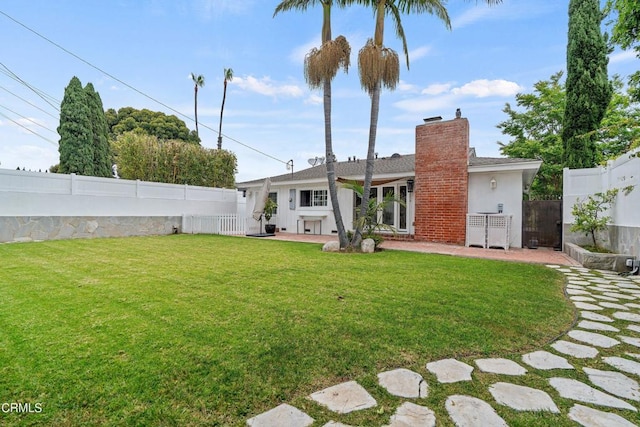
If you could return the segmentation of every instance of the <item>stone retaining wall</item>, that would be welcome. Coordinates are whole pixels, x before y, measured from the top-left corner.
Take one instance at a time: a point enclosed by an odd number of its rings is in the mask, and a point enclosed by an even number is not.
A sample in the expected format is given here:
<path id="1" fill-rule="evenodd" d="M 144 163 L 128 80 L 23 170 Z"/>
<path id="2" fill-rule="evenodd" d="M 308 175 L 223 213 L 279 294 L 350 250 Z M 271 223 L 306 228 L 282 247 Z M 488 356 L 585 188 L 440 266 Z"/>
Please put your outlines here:
<path id="1" fill-rule="evenodd" d="M 576 244 L 570 243 L 565 243 L 563 251 L 586 268 L 622 272 L 627 272 L 631 270 L 625 266 L 626 260 L 634 257 L 632 256 L 621 254 L 594 253 L 584 249 Z"/>
<path id="2" fill-rule="evenodd" d="M 58 239 L 140 236 L 153 235 L 168 235 L 179 231 L 181 226 L 182 218 L 178 216 L 142 216 L 138 217 L 130 216 L 63 216 L 24 216 L 12 217 L 0 217 L 0 242 L 36 241 Z"/>

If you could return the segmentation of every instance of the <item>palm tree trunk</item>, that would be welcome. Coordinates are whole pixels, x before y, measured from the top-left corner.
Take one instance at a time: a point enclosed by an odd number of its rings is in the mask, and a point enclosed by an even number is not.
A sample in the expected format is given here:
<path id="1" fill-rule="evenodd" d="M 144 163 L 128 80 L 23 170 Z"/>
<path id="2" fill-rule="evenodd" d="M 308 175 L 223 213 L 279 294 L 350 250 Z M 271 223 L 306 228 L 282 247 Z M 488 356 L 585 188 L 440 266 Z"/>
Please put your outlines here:
<path id="1" fill-rule="evenodd" d="M 340 209 L 337 191 L 332 145 L 331 114 L 332 109 L 331 100 L 331 80 L 325 79 L 323 88 L 324 94 L 325 139 L 326 163 L 327 176 L 330 198 L 339 238 L 340 248 L 345 249 L 348 245 L 348 240 Z"/>
<path id="2" fill-rule="evenodd" d="M 219 151 L 222 147 L 222 133 L 221 133 L 223 114 L 226 97 L 227 83 L 226 79 L 225 78 L 224 85 L 223 96 L 220 115 L 220 119 L 218 136 L 217 147 Z"/>
<path id="3" fill-rule="evenodd" d="M 198 85 L 196 84 L 194 88 L 194 108 L 196 133 L 197 136 L 199 136 L 198 125 L 197 106 L 197 99 L 198 89 Z"/>
<path id="4" fill-rule="evenodd" d="M 381 84 L 379 80 L 371 94 L 371 102 L 370 123 L 368 147 L 363 188 L 362 203 L 360 207 L 360 216 L 365 217 L 369 203 L 375 159 L 375 148 L 378 120 L 380 101 Z M 362 227 L 358 225 L 354 233 L 352 240 L 352 247 L 359 248 L 362 240 Z"/>

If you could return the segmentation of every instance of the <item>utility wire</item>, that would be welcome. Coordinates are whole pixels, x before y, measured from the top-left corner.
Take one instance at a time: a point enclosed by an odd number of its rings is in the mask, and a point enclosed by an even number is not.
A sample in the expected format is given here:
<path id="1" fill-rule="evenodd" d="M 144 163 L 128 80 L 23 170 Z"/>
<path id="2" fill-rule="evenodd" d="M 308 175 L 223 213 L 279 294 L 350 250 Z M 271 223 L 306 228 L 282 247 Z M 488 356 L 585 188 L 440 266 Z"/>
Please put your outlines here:
<path id="1" fill-rule="evenodd" d="M 39 37 L 92 68 L 100 72 L 118 82 L 137 93 L 177 114 L 178 115 L 191 121 L 196 121 L 189 116 L 150 96 L 95 65 L 91 63 L 72 52 L 26 25 L 0 10 L 0 14 L 4 15 L 4 16 L 25 29 Z M 230 137 L 218 132 L 217 130 L 202 123 L 202 127 L 203 127 L 212 131 L 242 146 L 286 165 L 288 162 L 282 160 Z"/>
<path id="2" fill-rule="evenodd" d="M 49 95 L 37 88 L 36 88 L 25 81 L 12 71 L 4 64 L 0 62 L 0 65 L 6 70 L 0 70 L 4 74 L 24 85 L 32 91 L 42 99 L 53 108 L 59 112 L 59 109 L 52 101 L 57 103 L 59 106 L 60 101 Z"/>
<path id="3" fill-rule="evenodd" d="M 18 113 L 3 105 L 0 105 L 0 107 L 32 123 L 50 132 L 57 134 L 57 131 L 54 131 L 43 125 L 30 118 L 29 118 Z"/>
<path id="4" fill-rule="evenodd" d="M 2 86 L 0 86 L 0 90 L 1 89 L 5 91 L 24 102 L 46 114 L 51 117 L 55 119 L 56 119 L 60 118 L 50 113 L 36 105 L 25 99 L 14 93 Z"/>
<path id="5" fill-rule="evenodd" d="M 4 117 L 8 120 L 21 127 L 31 133 L 39 137 L 57 147 L 58 143 L 52 140 L 41 135 L 25 126 L 5 115 L 4 113 L 0 112 L 0 116 Z"/>

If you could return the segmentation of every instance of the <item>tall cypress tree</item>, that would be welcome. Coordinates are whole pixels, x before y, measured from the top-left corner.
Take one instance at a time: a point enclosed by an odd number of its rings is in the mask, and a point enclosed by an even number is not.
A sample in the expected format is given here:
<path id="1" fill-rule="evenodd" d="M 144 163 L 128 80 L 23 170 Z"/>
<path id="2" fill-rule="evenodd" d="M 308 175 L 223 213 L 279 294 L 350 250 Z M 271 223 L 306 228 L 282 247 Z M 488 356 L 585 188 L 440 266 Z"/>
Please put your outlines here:
<path id="1" fill-rule="evenodd" d="M 598 129 L 612 96 L 612 87 L 608 79 L 607 67 L 608 63 L 608 49 L 600 28 L 603 15 L 600 10 L 598 0 L 571 0 L 569 4 L 569 20 L 567 58 L 566 103 L 563 125 L 562 137 L 564 149 L 564 167 L 575 168 L 593 168 L 599 161 L 594 130 Z"/>
<path id="2" fill-rule="evenodd" d="M 112 158 L 110 145 L 108 139 L 108 128 L 105 114 L 102 102 L 99 93 L 95 91 L 94 86 L 89 82 L 84 89 L 87 99 L 89 110 L 93 136 L 94 162 L 94 175 L 101 177 L 112 177 Z"/>
<path id="3" fill-rule="evenodd" d="M 59 146 L 60 160 L 59 173 L 74 173 L 90 176 L 94 175 L 94 151 L 93 134 L 90 116 L 90 110 L 85 92 L 79 79 L 74 76 L 65 90 L 60 109 L 60 124 L 57 130 L 60 136 Z"/>

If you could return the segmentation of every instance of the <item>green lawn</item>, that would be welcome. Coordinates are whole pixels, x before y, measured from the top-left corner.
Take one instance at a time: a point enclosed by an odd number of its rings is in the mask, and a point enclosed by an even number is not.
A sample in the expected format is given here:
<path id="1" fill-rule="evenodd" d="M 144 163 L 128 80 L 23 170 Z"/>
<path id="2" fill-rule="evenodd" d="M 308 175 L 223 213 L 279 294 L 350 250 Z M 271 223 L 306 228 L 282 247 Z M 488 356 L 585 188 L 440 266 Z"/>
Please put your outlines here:
<path id="1" fill-rule="evenodd" d="M 540 348 L 570 327 L 573 319 L 572 305 L 563 296 L 563 276 L 543 266 L 385 250 L 371 255 L 322 253 L 320 245 L 233 237 L 176 235 L 163 237 L 79 240 L 0 245 L 0 402 L 40 402 L 43 412 L 19 415 L 0 413 L 0 425 L 243 425 L 247 419 L 284 402 L 293 404 L 323 423 L 332 419 L 355 425 L 383 425 L 399 402 L 376 386 L 376 373 L 403 366 L 426 375 L 425 363 L 442 358 L 498 355 L 516 358 L 522 352 Z M 338 419 L 304 397 L 313 392 L 353 378 L 371 390 L 380 404 L 377 408 Z M 442 420 L 446 416 L 443 408 L 433 408 Z M 440 392 L 432 385 L 434 397 Z"/>

